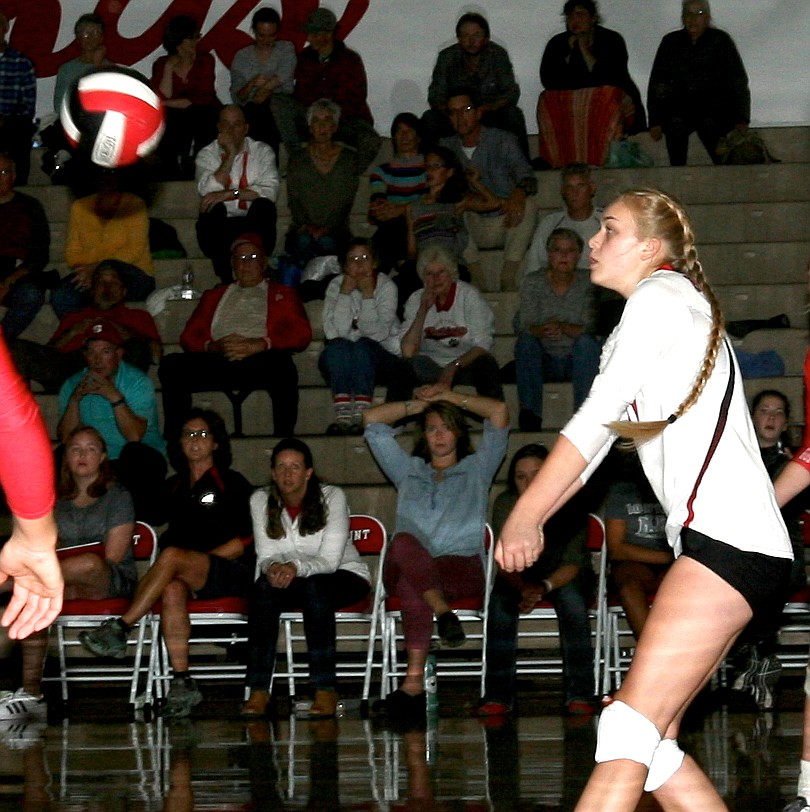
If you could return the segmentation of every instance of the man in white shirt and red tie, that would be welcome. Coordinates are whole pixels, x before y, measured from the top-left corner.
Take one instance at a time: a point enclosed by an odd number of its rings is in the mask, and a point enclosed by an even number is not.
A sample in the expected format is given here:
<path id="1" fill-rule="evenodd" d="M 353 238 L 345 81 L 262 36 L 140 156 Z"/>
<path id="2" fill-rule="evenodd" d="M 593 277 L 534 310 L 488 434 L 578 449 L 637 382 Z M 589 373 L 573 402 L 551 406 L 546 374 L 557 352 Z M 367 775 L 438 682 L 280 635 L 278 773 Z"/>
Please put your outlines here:
<path id="1" fill-rule="evenodd" d="M 276 240 L 276 201 L 279 183 L 275 152 L 269 145 L 246 136 L 249 128 L 242 110 L 238 105 L 227 105 L 221 109 L 218 121 L 218 138 L 199 152 L 196 158 L 196 179 L 200 202 L 200 212 L 197 224 L 197 237 L 201 250 L 211 259 L 215 272 L 224 283 L 233 281 L 230 258 L 230 246 L 237 237 L 245 233 L 258 233 L 271 253 Z"/>

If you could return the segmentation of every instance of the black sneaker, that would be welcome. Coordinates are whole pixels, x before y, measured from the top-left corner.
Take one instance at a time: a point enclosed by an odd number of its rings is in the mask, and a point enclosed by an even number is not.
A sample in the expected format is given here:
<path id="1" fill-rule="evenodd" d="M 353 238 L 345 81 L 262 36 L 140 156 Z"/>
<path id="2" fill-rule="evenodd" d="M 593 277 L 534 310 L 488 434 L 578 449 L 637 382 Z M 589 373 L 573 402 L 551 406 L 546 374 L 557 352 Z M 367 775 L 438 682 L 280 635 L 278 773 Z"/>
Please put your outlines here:
<path id="1" fill-rule="evenodd" d="M 102 657 L 110 657 L 120 659 L 126 657 L 127 643 L 127 635 L 116 618 L 110 618 L 95 629 L 80 632 L 78 637 L 83 647 L 95 655 Z"/>
<path id="2" fill-rule="evenodd" d="M 442 643 L 447 646 L 453 648 L 460 646 L 465 642 L 466 637 L 461 623 L 458 618 L 451 610 L 441 615 L 437 618 L 437 630 Z"/>
<path id="3" fill-rule="evenodd" d="M 160 714 L 163 718 L 180 718 L 189 716 L 194 707 L 202 702 L 203 696 L 193 679 L 189 677 L 175 677 L 171 683 L 169 692 L 164 705 L 161 709 Z"/>

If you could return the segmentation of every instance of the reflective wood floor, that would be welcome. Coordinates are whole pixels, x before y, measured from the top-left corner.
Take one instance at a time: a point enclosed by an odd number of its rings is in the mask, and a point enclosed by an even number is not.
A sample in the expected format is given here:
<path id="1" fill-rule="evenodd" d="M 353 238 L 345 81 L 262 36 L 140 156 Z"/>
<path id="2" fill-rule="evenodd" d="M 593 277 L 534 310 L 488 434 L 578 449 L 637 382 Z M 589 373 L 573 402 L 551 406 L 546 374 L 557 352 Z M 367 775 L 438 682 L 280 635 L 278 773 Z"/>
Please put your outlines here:
<path id="1" fill-rule="evenodd" d="M 350 701 L 342 718 L 318 722 L 301 721 L 287 715 L 287 701 L 279 701 L 279 719 L 246 724 L 235 717 L 240 701 L 233 688 L 206 687 L 206 700 L 195 719 L 176 721 L 130 721 L 117 693 L 86 695 L 70 703 L 62 720 L 54 707 L 48 723 L 0 723 L 0 810 L 59 810 L 103 812 L 230 810 L 497 810 L 571 810 L 591 770 L 596 726 L 592 719 L 565 719 L 557 711 L 560 698 L 554 687 L 530 682 L 522 694 L 521 713 L 512 722 L 483 724 L 468 713 L 475 699 L 474 687 L 445 684 L 440 694 L 442 713 L 436 729 L 393 732 L 376 719 L 363 719 Z M 779 812 L 795 792 L 801 739 L 803 691 L 799 677 L 784 678 L 775 712 L 759 713 L 745 700 L 717 692 L 704 695 L 689 716 L 681 745 L 698 759 L 733 811 Z M 638 809 L 654 810 L 659 807 L 647 797 Z"/>

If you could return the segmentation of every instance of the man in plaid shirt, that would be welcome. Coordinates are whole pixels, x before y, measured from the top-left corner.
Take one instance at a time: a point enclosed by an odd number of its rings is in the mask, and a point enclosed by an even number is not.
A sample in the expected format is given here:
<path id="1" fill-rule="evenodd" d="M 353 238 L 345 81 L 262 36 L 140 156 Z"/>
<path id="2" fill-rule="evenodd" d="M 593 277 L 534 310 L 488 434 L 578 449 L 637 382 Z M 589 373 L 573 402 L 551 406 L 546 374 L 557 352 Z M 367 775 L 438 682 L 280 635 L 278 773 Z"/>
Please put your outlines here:
<path id="1" fill-rule="evenodd" d="M 20 186 L 27 183 L 30 166 L 31 138 L 34 130 L 33 119 L 35 114 L 36 92 L 36 79 L 33 64 L 30 59 L 18 51 L 8 46 L 7 40 L 9 24 L 4 12 L 0 11 L 0 149 L 9 153 L 16 165 L 16 180 Z"/>

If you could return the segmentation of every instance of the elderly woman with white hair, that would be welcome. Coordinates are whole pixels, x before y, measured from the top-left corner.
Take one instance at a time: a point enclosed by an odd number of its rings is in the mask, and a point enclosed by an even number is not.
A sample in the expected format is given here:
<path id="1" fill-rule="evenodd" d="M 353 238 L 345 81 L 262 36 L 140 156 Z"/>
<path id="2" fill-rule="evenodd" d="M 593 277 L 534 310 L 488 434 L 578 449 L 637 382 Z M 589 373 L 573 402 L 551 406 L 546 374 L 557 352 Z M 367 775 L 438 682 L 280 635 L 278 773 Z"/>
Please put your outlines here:
<path id="1" fill-rule="evenodd" d="M 664 36 L 655 57 L 649 82 L 648 99 L 650 134 L 655 141 L 664 136 L 671 165 L 686 165 L 690 133 L 695 132 L 714 163 L 720 163 L 717 147 L 720 139 L 734 129 L 745 131 L 749 124 L 751 98 L 746 70 L 733 40 L 726 32 L 713 27 L 709 0 L 683 0 L 681 16 L 683 27 Z"/>
<path id="2" fill-rule="evenodd" d="M 493 346 L 494 314 L 477 288 L 458 279 L 458 263 L 451 252 L 439 245 L 427 245 L 417 257 L 417 271 L 425 287 L 413 293 L 406 302 L 401 341 L 402 356 L 410 361 L 419 384 L 438 383 L 449 389 L 458 384 L 473 385 L 479 395 L 503 400 L 503 391 L 499 377 L 499 367 L 491 352 Z"/>
<path id="3" fill-rule="evenodd" d="M 340 121 L 340 106 L 327 99 L 319 99 L 307 109 L 307 121 L 311 137 L 308 143 L 291 152 L 287 172 L 288 203 L 292 220 L 285 244 L 286 251 L 296 261 L 304 263 L 317 256 L 343 254 L 350 238 L 349 216 L 358 186 L 358 176 L 362 170 L 355 150 L 333 140 Z"/>

